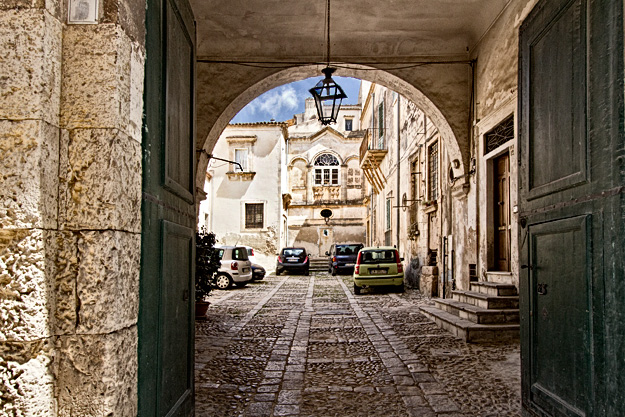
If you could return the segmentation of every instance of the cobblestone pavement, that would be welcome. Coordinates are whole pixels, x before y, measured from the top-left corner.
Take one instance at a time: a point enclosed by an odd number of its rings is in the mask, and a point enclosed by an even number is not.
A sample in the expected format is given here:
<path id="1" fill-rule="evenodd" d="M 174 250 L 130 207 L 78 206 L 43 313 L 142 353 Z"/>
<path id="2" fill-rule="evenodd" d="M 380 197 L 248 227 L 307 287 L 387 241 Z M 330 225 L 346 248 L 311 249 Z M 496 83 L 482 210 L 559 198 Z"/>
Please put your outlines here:
<path id="1" fill-rule="evenodd" d="M 425 302 L 414 289 L 398 294 L 376 291 L 354 296 L 351 277 L 322 274 L 313 276 L 269 276 L 263 281 L 227 291 L 214 290 L 210 297 L 211 304 L 206 320 L 196 322 L 196 416 L 449 416 L 520 416 L 520 364 L 518 343 L 494 344 L 466 344 L 438 328 L 418 312 L 418 305 Z"/>

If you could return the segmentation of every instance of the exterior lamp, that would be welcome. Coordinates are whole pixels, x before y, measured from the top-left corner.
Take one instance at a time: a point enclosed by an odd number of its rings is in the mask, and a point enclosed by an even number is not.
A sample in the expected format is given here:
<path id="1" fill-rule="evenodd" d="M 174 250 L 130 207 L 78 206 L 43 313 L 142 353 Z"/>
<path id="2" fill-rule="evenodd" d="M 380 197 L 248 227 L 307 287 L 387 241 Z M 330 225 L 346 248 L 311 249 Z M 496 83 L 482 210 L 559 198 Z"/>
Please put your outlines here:
<path id="1" fill-rule="evenodd" d="M 315 101 L 319 121 L 324 125 L 328 125 L 331 123 L 336 123 L 342 100 L 347 97 L 343 90 L 331 77 L 336 69 L 330 67 L 330 49 L 331 45 L 330 38 L 330 0 L 327 0 L 326 7 L 326 61 L 327 65 L 322 71 L 326 78 L 318 82 L 314 87 L 309 90 Z"/>
<path id="2" fill-rule="evenodd" d="M 336 68 L 326 67 L 322 71 L 326 78 L 321 80 L 315 86 L 309 90 L 315 101 L 318 117 L 318 119 L 322 125 L 328 125 L 332 123 L 336 123 L 342 100 L 347 97 L 343 90 L 332 78 L 332 74 Z"/>

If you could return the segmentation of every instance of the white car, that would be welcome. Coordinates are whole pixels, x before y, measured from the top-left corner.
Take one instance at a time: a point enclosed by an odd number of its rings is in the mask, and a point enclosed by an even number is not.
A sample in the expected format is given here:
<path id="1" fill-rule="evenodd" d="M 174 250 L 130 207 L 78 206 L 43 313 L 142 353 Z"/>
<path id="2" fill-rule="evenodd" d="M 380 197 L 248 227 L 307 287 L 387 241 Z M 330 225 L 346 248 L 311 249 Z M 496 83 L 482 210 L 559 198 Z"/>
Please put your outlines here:
<path id="1" fill-rule="evenodd" d="M 242 287 L 252 280 L 252 272 L 251 263 L 248 258 L 247 249 L 241 246 L 215 246 L 219 254 L 221 265 L 215 277 L 213 282 L 216 287 L 223 290 L 229 289 L 233 284 Z"/>
<path id="2" fill-rule="evenodd" d="M 242 245 L 242 247 L 246 248 L 248 255 L 248 259 L 253 263 L 257 263 L 253 247 Z"/>

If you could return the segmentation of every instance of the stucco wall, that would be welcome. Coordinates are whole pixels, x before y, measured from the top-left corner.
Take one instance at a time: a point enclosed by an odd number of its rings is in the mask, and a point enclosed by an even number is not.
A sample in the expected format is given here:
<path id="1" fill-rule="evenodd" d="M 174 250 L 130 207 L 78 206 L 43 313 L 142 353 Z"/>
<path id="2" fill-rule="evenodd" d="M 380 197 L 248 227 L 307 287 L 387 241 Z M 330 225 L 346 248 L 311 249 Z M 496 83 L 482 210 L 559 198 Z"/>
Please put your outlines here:
<path id="1" fill-rule="evenodd" d="M 143 9 L 138 2 L 128 1 L 101 3 L 99 25 L 66 25 L 66 5 L 52 0 L 44 2 L 13 2 L 0 6 L 0 54 L 4 57 L 0 65 L 0 144 L 2 155 L 0 183 L 0 275 L 3 287 L 0 303 L 0 407 L 3 415 L 135 415 L 137 410 L 137 338 L 138 290 L 140 247 L 141 146 L 143 71 Z"/>
<path id="2" fill-rule="evenodd" d="M 227 174 L 235 170 L 234 166 L 222 161 L 215 160 L 208 169 L 212 176 L 211 185 L 210 205 L 204 209 L 210 210 L 211 223 L 208 230 L 215 233 L 219 244 L 239 244 L 254 247 L 257 261 L 268 270 L 274 267 L 275 253 L 279 250 L 282 217 L 281 182 L 282 147 L 284 143 L 284 125 L 280 123 L 268 123 L 266 124 L 253 124 L 231 125 L 223 133 L 213 151 L 214 156 L 234 161 L 234 149 L 249 147 L 249 170 L 254 173 L 253 177 L 243 174 Z M 260 229 L 246 230 L 245 225 L 245 203 L 264 203 L 264 227 Z"/>

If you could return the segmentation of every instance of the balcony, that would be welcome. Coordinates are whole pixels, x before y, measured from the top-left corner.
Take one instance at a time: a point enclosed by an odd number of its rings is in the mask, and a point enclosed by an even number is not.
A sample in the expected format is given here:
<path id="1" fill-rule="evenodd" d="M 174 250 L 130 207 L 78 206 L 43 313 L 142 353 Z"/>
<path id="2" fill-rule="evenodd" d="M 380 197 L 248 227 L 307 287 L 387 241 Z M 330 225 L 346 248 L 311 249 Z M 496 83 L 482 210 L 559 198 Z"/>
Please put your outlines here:
<path id="1" fill-rule="evenodd" d="M 380 164 L 388 152 L 386 145 L 385 132 L 386 131 L 374 128 L 370 128 L 365 131 L 365 136 L 360 147 L 360 166 L 369 182 L 377 195 L 385 188 L 386 180 L 381 170 Z"/>

